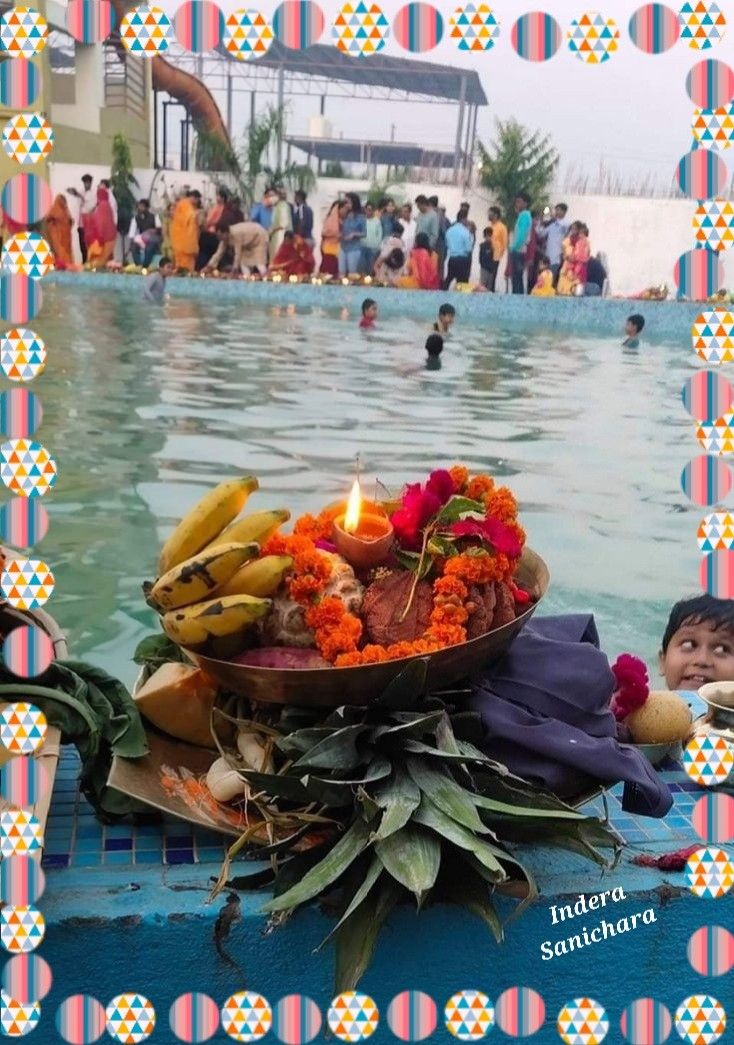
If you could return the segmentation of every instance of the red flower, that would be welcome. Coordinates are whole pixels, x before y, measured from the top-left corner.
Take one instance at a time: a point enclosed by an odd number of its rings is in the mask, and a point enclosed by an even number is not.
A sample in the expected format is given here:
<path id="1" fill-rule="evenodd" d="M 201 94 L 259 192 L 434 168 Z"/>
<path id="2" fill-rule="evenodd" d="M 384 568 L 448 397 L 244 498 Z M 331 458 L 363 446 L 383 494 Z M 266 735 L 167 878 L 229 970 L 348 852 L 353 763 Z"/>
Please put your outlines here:
<path id="1" fill-rule="evenodd" d="M 451 475 L 447 470 L 441 469 L 431 473 L 426 485 L 426 490 L 429 491 L 439 499 L 441 506 L 445 505 L 455 494 L 455 486 L 454 481 Z"/>
<path id="2" fill-rule="evenodd" d="M 518 558 L 522 552 L 522 546 L 515 533 L 504 523 L 497 519 L 491 518 L 481 520 L 470 519 L 458 521 L 450 526 L 449 531 L 455 537 L 477 537 L 493 546 L 495 551 L 502 553 L 511 558 Z"/>
<path id="3" fill-rule="evenodd" d="M 617 690 L 612 698 L 611 709 L 617 721 L 621 721 L 644 704 L 649 694 L 649 679 L 647 669 L 643 661 L 629 654 L 624 654 L 619 656 L 617 660 L 611 669 L 617 682 Z"/>
<path id="4" fill-rule="evenodd" d="M 397 538 L 401 546 L 409 550 L 416 550 L 420 548 L 422 540 L 421 532 L 426 524 L 441 507 L 441 503 L 437 495 L 431 491 L 422 489 L 420 484 L 412 484 L 406 488 L 402 500 L 402 507 L 390 518 Z"/>

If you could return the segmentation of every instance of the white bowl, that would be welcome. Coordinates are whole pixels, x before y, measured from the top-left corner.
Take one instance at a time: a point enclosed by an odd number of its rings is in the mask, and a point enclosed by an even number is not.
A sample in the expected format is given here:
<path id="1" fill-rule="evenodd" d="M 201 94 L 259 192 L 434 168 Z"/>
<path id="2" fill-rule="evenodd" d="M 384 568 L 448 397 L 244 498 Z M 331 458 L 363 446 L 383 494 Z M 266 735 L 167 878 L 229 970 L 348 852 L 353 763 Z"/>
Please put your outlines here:
<path id="1" fill-rule="evenodd" d="M 713 707 L 723 710 L 734 710 L 734 681 L 722 681 L 703 685 L 698 691 L 699 696 L 708 704 Z"/>

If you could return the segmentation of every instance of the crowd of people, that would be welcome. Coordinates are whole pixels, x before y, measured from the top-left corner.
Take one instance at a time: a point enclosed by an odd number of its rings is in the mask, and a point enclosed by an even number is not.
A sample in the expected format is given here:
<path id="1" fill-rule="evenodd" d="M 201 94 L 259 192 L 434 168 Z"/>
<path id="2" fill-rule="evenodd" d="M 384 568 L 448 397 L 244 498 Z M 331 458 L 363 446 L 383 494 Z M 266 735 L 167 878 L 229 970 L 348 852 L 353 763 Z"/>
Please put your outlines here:
<path id="1" fill-rule="evenodd" d="M 390 197 L 363 202 L 358 193 L 349 192 L 332 203 L 322 221 L 317 244 L 313 210 L 304 191 L 297 189 L 291 202 L 284 186 L 274 184 L 246 213 L 239 199 L 220 186 L 214 203 L 206 208 L 200 191 L 188 188 L 158 216 L 146 198 L 139 200 L 126 237 L 133 263 L 148 268 L 159 254 L 171 259 L 174 271 L 211 272 L 307 277 L 317 272 L 326 279 L 357 275 L 373 277 L 376 282 L 397 288 L 434 290 L 469 285 L 477 253 L 480 291 L 496 292 L 503 272 L 507 292 L 539 296 L 602 295 L 607 280 L 603 260 L 592 256 L 588 228 L 582 221 L 568 222 L 565 203 L 533 213 L 531 200 L 523 191 L 516 196 L 513 220 L 506 219 L 498 206 L 491 206 L 480 238 L 467 201 L 461 204 L 452 222 L 436 196 L 419 195 L 414 202 L 398 204 Z M 79 201 L 77 233 L 82 263 L 103 268 L 113 256 L 118 232 L 116 205 L 109 181 L 101 180 L 95 190 L 92 175 L 84 175 L 81 191 L 73 188 L 67 191 Z M 57 195 L 45 228 L 59 268 L 72 264 L 72 233 L 74 222 L 65 195 Z"/>

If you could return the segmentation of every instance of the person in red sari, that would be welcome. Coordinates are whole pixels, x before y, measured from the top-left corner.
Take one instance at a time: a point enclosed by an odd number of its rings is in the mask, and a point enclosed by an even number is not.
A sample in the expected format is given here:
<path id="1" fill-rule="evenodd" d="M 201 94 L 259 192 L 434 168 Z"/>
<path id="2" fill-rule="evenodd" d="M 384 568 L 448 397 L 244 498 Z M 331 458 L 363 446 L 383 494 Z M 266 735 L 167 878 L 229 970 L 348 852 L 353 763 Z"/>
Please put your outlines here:
<path id="1" fill-rule="evenodd" d="M 281 244 L 278 248 L 269 269 L 270 273 L 279 273 L 285 276 L 304 276 L 314 273 L 315 261 L 312 249 L 300 235 L 287 231 Z"/>
<path id="2" fill-rule="evenodd" d="M 440 282 L 438 272 L 438 255 L 430 250 L 430 243 L 428 237 L 425 233 L 418 233 L 415 238 L 414 246 L 409 255 L 407 264 L 406 273 L 397 280 L 396 286 L 406 289 L 413 289 L 436 290 L 440 288 Z"/>
<path id="3" fill-rule="evenodd" d="M 86 232 L 87 252 L 87 262 L 96 268 L 102 268 L 112 259 L 117 235 L 117 228 L 115 223 L 108 190 L 100 185 L 97 190 L 97 203 L 93 212 L 89 215 Z"/>

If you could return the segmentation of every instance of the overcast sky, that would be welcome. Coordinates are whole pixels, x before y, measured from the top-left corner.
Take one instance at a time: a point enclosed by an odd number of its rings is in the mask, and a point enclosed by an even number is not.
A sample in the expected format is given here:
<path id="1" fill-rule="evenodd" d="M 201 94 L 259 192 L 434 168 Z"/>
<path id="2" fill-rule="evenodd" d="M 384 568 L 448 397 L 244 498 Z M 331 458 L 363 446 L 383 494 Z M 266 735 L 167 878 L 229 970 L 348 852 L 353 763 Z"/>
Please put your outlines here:
<path id="1" fill-rule="evenodd" d="M 524 61 L 513 51 L 510 35 L 514 20 L 527 11 L 539 9 L 540 5 L 517 4 L 515 0 L 501 0 L 493 6 L 501 24 L 501 35 L 491 51 L 477 55 L 462 53 L 448 37 L 434 50 L 416 57 L 439 64 L 468 66 L 478 71 L 490 104 L 479 112 L 478 134 L 484 141 L 492 138 L 495 118 L 515 117 L 528 127 L 549 133 L 562 158 L 561 169 L 581 168 L 592 175 L 602 163 L 626 182 L 639 181 L 653 173 L 660 185 L 668 184 L 680 156 L 690 148 L 693 107 L 685 91 L 685 75 L 696 62 L 710 55 L 734 62 L 734 24 L 721 44 L 702 54 L 681 40 L 665 55 L 649 56 L 638 50 L 628 35 L 629 17 L 641 6 L 640 0 L 613 0 L 597 10 L 616 19 L 621 34 L 619 51 L 601 66 L 588 66 L 568 50 L 565 33 L 571 20 L 589 9 L 574 0 L 550 0 L 544 9 L 556 16 L 564 31 L 563 47 L 551 61 L 537 64 Z M 394 123 L 396 139 L 454 148 L 456 106 L 373 102 L 329 98 L 326 110 L 336 136 L 389 139 Z M 318 97 L 290 99 L 289 132 L 308 134 L 308 117 L 318 113 Z M 241 135 L 249 116 L 249 100 L 240 94 L 234 126 L 235 137 Z M 328 22 L 321 42 L 331 42 L 330 23 L 341 5 L 337 0 L 320 0 Z M 239 0 L 217 0 L 226 14 L 253 4 Z M 403 4 L 397 0 L 384 0 L 383 9 L 391 20 Z M 411 57 L 391 37 L 383 53 Z M 181 0 L 156 0 L 172 16 Z M 447 23 L 455 3 L 437 1 Z M 271 15 L 277 5 L 262 5 L 263 13 Z M 678 0 L 672 0 L 671 7 L 679 9 Z"/>

